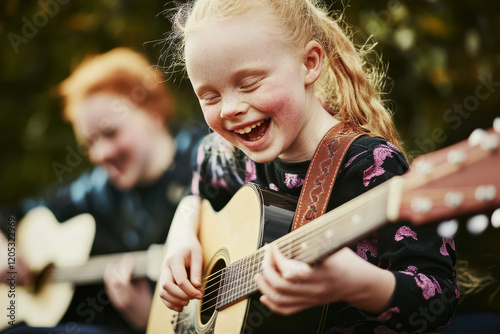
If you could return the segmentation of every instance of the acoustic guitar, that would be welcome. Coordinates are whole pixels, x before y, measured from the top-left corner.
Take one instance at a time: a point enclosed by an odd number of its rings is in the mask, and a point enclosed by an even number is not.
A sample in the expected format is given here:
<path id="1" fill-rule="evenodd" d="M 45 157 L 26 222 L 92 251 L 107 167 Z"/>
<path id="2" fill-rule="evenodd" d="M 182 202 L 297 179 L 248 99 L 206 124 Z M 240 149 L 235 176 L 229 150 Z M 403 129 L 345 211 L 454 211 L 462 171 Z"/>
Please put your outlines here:
<path id="1" fill-rule="evenodd" d="M 0 284 L 0 302 L 4 309 L 13 304 L 12 318 L 6 316 L 0 323 L 0 331 L 14 324 L 24 321 L 30 326 L 43 327 L 56 326 L 65 313 L 73 297 L 75 286 L 102 282 L 105 268 L 110 263 L 118 264 L 126 253 L 133 257 L 134 265 L 133 278 L 148 277 L 153 280 L 157 280 L 163 253 L 163 245 L 151 245 L 147 251 L 142 251 L 93 256 L 89 257 L 95 234 L 95 220 L 90 214 L 82 214 L 60 224 L 50 210 L 45 207 L 38 207 L 29 211 L 12 231 L 6 235 L 12 254 L 8 256 L 15 260 L 22 257 L 35 277 L 32 285 L 19 285 L 15 280 L 6 284 Z M 8 277 L 17 276 L 15 263 L 7 273 Z M 8 309 L 5 313 L 10 314 Z"/>
<path id="2" fill-rule="evenodd" d="M 276 244 L 285 256 L 311 264 L 318 263 L 339 249 L 354 242 L 387 223 L 405 220 L 420 224 L 483 211 L 492 211 L 500 205 L 500 154 L 498 146 L 500 135 L 500 122 L 497 118 L 494 130 L 475 132 L 468 140 L 420 157 L 413 162 L 410 172 L 402 176 L 397 176 L 300 228 L 289 233 L 296 203 L 294 198 L 250 184 L 243 186 L 222 210 L 215 212 L 207 201 L 202 202 L 199 236 L 203 251 L 203 281 L 204 296 L 202 300 L 193 300 L 179 313 L 168 309 L 160 300 L 156 291 L 147 330 L 147 334 L 170 333 L 321 333 L 327 306 L 309 309 L 292 316 L 280 316 L 271 312 L 258 302 L 258 289 L 253 280 L 254 275 L 260 272 L 264 253 L 261 247 L 266 243 Z M 497 225 L 500 213 L 498 209 L 494 213 Z"/>

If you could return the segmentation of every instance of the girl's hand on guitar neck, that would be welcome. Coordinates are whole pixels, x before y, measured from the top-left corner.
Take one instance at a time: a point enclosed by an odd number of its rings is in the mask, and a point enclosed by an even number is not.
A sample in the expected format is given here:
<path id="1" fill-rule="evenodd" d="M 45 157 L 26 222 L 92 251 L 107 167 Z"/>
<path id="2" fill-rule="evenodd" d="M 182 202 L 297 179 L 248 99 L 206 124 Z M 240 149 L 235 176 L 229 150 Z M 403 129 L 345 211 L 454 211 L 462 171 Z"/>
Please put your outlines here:
<path id="1" fill-rule="evenodd" d="M 184 306 L 188 304 L 190 300 L 195 298 L 201 299 L 203 295 L 201 288 L 202 258 L 202 251 L 200 243 L 197 236 L 199 221 L 199 212 L 200 200 L 198 196 L 191 195 L 185 198 L 180 203 L 173 219 L 167 240 L 167 250 L 163 261 L 161 274 L 159 279 L 160 293 L 160 297 L 166 306 L 173 310 L 180 312 Z"/>
<path id="2" fill-rule="evenodd" d="M 255 280 L 262 294 L 260 301 L 267 307 L 273 311 L 285 315 L 291 315 L 307 308 L 333 302 L 342 301 L 356 306 L 367 311 L 377 313 L 384 311 L 389 302 L 395 287 L 395 277 L 391 272 L 379 268 L 362 259 L 349 248 L 344 248 L 332 255 L 316 266 L 311 266 L 299 261 L 286 258 L 279 250 L 276 245 L 270 245 L 266 251 L 262 266 L 264 272 L 255 276 Z"/>
<path id="3" fill-rule="evenodd" d="M 133 257 L 125 255 L 118 265 L 109 264 L 105 269 L 104 278 L 105 288 L 113 306 L 122 313 L 125 319 L 135 328 L 139 330 L 144 330 L 147 324 L 152 301 L 152 296 L 147 279 L 139 279 L 132 282 L 132 276 L 134 265 Z"/>

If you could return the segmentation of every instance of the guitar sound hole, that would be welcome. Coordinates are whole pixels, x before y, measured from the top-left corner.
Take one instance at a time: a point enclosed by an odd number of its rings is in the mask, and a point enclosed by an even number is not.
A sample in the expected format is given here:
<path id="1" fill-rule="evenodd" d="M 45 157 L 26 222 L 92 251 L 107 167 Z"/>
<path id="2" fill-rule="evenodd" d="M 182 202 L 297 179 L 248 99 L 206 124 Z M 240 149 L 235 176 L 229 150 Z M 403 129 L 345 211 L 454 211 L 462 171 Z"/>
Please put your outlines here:
<path id="1" fill-rule="evenodd" d="M 215 264 L 212 269 L 210 273 L 206 275 L 207 281 L 206 283 L 204 296 L 201 302 L 201 310 L 200 315 L 202 324 L 206 324 L 210 320 L 216 309 L 216 304 L 220 286 L 221 280 L 222 270 L 226 267 L 226 263 L 223 259 L 219 259 Z"/>
<path id="2" fill-rule="evenodd" d="M 29 292 L 37 295 L 46 284 L 50 284 L 52 281 L 51 277 L 53 276 L 53 271 L 54 273 L 55 268 L 54 264 L 48 264 L 42 271 L 37 274 L 34 275 L 34 278 L 30 285 L 26 286 Z"/>

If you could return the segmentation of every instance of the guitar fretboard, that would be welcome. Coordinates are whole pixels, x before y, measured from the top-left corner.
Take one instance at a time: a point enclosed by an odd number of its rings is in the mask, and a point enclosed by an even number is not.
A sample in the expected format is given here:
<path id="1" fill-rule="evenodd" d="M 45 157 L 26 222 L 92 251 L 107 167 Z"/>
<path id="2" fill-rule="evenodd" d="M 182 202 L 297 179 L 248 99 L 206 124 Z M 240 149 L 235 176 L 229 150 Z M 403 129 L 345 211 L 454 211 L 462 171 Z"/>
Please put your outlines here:
<path id="1" fill-rule="evenodd" d="M 273 242 L 287 258 L 299 260 L 311 265 L 318 263 L 344 246 L 348 245 L 381 226 L 387 222 L 387 207 L 390 182 L 386 182 L 332 211 L 318 218 L 312 222 L 288 234 Z M 257 286 L 253 279 L 256 274 L 262 272 L 262 264 L 265 250 L 261 248 L 255 252 L 234 262 L 230 265 L 208 278 L 207 286 L 216 283 L 212 282 L 220 279 L 220 286 L 215 292 L 217 296 L 205 296 L 205 300 L 216 298 L 215 308 L 220 309 L 237 301 L 257 291 Z"/>
<path id="2" fill-rule="evenodd" d="M 148 269 L 152 266 L 160 266 L 162 254 L 162 245 L 154 245 L 147 251 L 140 251 L 134 252 L 92 256 L 84 265 L 71 267 L 59 267 L 51 268 L 47 276 L 48 280 L 55 283 L 62 282 L 70 282 L 76 285 L 82 285 L 102 282 L 106 266 L 110 264 L 118 264 L 125 254 L 132 257 L 134 264 L 134 268 L 132 278 L 145 277 L 148 273 Z"/>

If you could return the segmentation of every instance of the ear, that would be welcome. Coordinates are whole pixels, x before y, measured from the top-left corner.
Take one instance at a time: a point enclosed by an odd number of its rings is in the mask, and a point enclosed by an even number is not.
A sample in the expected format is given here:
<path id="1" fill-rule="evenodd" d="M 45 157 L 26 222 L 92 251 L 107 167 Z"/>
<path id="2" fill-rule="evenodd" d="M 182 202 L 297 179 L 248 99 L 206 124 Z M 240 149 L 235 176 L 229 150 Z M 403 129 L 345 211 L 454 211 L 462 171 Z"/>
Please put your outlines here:
<path id="1" fill-rule="evenodd" d="M 304 59 L 303 59 L 306 71 L 305 76 L 305 84 L 308 85 L 312 84 L 318 79 L 321 74 L 323 65 L 323 51 L 321 45 L 317 41 L 313 40 L 308 42 L 304 49 Z"/>

